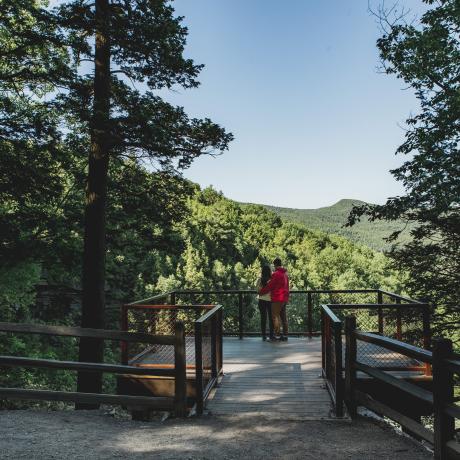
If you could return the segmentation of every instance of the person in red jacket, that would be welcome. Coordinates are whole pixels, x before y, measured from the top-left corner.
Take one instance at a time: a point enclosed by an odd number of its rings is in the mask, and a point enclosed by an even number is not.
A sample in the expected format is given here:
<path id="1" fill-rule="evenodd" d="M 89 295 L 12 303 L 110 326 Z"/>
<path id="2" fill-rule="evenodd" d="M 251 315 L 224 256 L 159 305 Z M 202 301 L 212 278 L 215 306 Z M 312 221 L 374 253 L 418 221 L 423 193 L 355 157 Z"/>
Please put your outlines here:
<path id="1" fill-rule="evenodd" d="M 272 306 L 271 306 L 275 338 L 279 336 L 281 340 L 287 340 L 288 329 L 286 313 L 286 305 L 289 299 L 289 281 L 286 269 L 283 267 L 280 259 L 276 258 L 273 262 L 275 269 L 268 284 L 259 290 L 259 295 L 270 293 Z M 280 325 L 281 321 L 283 324 L 283 336 L 280 337 Z"/>

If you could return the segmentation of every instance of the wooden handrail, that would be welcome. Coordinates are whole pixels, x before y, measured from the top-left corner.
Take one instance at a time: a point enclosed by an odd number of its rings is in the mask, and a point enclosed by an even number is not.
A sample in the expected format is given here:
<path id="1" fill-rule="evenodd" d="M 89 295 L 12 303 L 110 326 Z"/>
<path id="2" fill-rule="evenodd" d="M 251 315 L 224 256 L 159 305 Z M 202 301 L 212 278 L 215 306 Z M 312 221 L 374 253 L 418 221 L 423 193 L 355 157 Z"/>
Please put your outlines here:
<path id="1" fill-rule="evenodd" d="M 343 323 L 341 321 L 332 310 L 328 305 L 321 305 L 321 307 L 323 310 L 331 320 L 334 323 L 339 324 Z"/>
<path id="2" fill-rule="evenodd" d="M 124 343 L 129 342 L 137 342 L 160 345 L 174 345 L 175 361 L 174 369 L 144 368 L 133 366 L 100 363 L 65 361 L 9 356 L 0 356 L 0 365 L 12 367 L 20 366 L 25 367 L 59 369 L 77 371 L 102 372 L 126 375 L 133 375 L 172 376 L 175 380 L 175 398 L 135 396 L 125 395 L 96 394 L 80 392 L 70 392 L 13 388 L 0 388 L 0 398 L 57 401 L 65 401 L 83 404 L 99 404 L 103 403 L 112 404 L 145 406 L 151 408 L 167 410 L 174 409 L 177 416 L 186 416 L 186 380 L 185 341 L 184 325 L 180 322 L 175 323 L 175 336 L 156 336 L 147 334 L 108 330 L 79 328 L 74 327 L 11 323 L 1 322 L 0 327 L 0 332 L 8 332 L 62 336 L 95 338 L 120 341 Z"/>
<path id="3" fill-rule="evenodd" d="M 394 420 L 418 436 L 434 444 L 435 458 L 444 459 L 457 458 L 460 453 L 460 446 L 455 441 L 455 419 L 460 419 L 460 407 L 455 404 L 453 372 L 460 372 L 460 362 L 452 350 L 452 342 L 445 339 L 435 339 L 432 352 L 375 334 L 356 331 L 356 319 L 351 316 L 346 318 L 346 365 L 345 370 L 346 384 L 345 388 L 347 405 L 352 416 L 356 415 L 356 406 L 360 404 Z M 433 368 L 432 392 L 378 369 L 357 361 L 356 346 L 358 340 L 377 345 L 384 348 L 432 364 Z M 356 371 L 361 371 L 374 378 L 377 382 L 381 382 L 394 388 L 431 406 L 434 414 L 434 432 L 427 430 L 422 424 L 411 419 L 410 414 L 403 414 L 403 410 L 390 407 L 380 400 L 378 394 L 374 393 L 372 397 L 359 389 L 355 383 L 356 379 Z"/>
<path id="4" fill-rule="evenodd" d="M 215 315 L 218 311 L 222 309 L 222 306 L 220 305 L 214 305 L 212 309 L 207 312 L 198 319 L 197 318 L 196 322 L 202 322 L 202 323 L 209 319 L 211 317 Z"/>
<path id="5" fill-rule="evenodd" d="M 14 367 L 18 366 L 32 368 L 41 368 L 58 369 L 78 371 L 87 371 L 113 373 L 117 374 L 169 376 L 174 376 L 174 369 L 160 369 L 144 368 L 135 366 L 119 365 L 100 363 L 79 362 L 71 361 L 62 361 L 24 357 L 8 356 L 0 356 L 0 366 Z"/>
<path id="6" fill-rule="evenodd" d="M 130 332 L 111 330 L 72 327 L 64 326 L 55 326 L 31 324 L 0 322 L 0 332 L 13 332 L 29 334 L 36 334 L 73 337 L 97 338 L 117 341 L 146 343 L 160 345 L 174 345 L 176 337 L 167 335 L 163 336 L 156 336 L 149 334 Z"/>
<path id="7" fill-rule="evenodd" d="M 359 362 L 355 362 L 354 367 L 357 371 L 361 371 L 375 378 L 376 379 L 405 392 L 416 398 L 433 405 L 433 397 L 432 393 L 406 381 L 397 378 L 385 372 Z"/>
<path id="8" fill-rule="evenodd" d="M 173 403 L 172 398 L 164 397 L 152 397 L 124 395 L 102 394 L 71 392 L 44 390 L 20 389 L 16 388 L 0 388 L 0 399 L 3 398 L 25 400 L 64 401 L 65 402 L 88 403 L 92 404 L 96 403 L 124 405 L 125 406 L 132 405 L 143 406 L 165 410 L 169 410 L 173 409 Z"/>
<path id="9" fill-rule="evenodd" d="M 432 363 L 432 354 L 431 352 L 409 344 L 387 337 L 372 333 L 357 331 L 355 333 L 357 339 L 372 344 L 381 346 L 390 350 L 404 355 L 421 361 L 427 363 Z"/>

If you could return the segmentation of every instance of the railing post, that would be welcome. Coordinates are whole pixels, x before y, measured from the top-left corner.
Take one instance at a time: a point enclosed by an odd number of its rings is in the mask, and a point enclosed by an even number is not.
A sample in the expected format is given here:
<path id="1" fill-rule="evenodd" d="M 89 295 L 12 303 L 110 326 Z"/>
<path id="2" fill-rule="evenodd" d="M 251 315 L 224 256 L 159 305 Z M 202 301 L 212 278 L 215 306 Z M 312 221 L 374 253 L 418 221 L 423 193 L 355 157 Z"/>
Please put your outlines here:
<path id="1" fill-rule="evenodd" d="M 187 386 L 186 376 L 185 330 L 183 322 L 175 322 L 175 344 L 174 348 L 175 360 L 175 391 L 174 408 L 176 417 L 185 417 L 187 408 L 186 405 L 186 384 Z"/>
<path id="2" fill-rule="evenodd" d="M 356 417 L 357 413 L 357 408 L 354 394 L 356 382 L 356 372 L 355 365 L 357 357 L 357 343 L 355 334 L 356 326 L 356 317 L 352 316 L 348 316 L 345 320 L 346 348 L 345 357 L 345 399 L 349 413 L 352 418 Z"/>
<path id="3" fill-rule="evenodd" d="M 397 327 L 396 336 L 397 340 L 401 341 L 402 339 L 402 324 L 401 311 L 400 307 L 397 307 L 396 316 L 396 322 L 397 320 L 396 327 Z M 397 298 L 396 300 L 396 304 L 400 305 L 401 303 L 401 299 Z"/>
<path id="4" fill-rule="evenodd" d="M 423 318 L 423 347 L 427 350 L 431 350 L 431 329 L 430 318 L 431 314 L 429 305 L 425 305 L 422 312 Z M 425 363 L 425 375 L 429 376 L 432 372 L 431 371 L 431 367 L 429 363 Z"/>
<path id="5" fill-rule="evenodd" d="M 335 366 L 334 373 L 335 388 L 336 404 L 335 412 L 337 417 L 343 417 L 343 405 L 344 401 L 343 388 L 343 381 L 342 372 L 343 368 L 342 353 L 342 323 L 333 323 L 334 339 Z"/>
<path id="6" fill-rule="evenodd" d="M 223 367 L 223 309 L 222 306 L 219 310 L 218 315 L 218 341 L 219 345 L 218 354 L 218 373 L 219 375 L 222 371 Z"/>
<path id="7" fill-rule="evenodd" d="M 307 296 L 307 328 L 308 336 L 311 340 L 313 333 L 313 326 L 312 321 L 313 316 L 312 312 L 313 308 L 312 299 L 312 293 L 308 291 Z"/>
<path id="8" fill-rule="evenodd" d="M 217 378 L 218 373 L 217 372 L 217 320 L 217 316 L 214 314 L 211 319 L 211 379 Z"/>
<path id="9" fill-rule="evenodd" d="M 203 385 L 203 371 L 202 348 L 202 323 L 197 321 L 195 323 L 195 358 L 196 380 L 196 407 L 197 415 L 203 415 L 203 405 L 204 407 L 203 394 L 204 390 Z"/>
<path id="10" fill-rule="evenodd" d="M 123 331 L 127 331 L 128 329 L 128 306 L 126 305 L 122 305 L 121 312 L 121 330 Z M 128 363 L 128 344 L 125 340 L 120 342 L 121 350 L 121 360 L 122 364 L 127 365 Z"/>
<path id="11" fill-rule="evenodd" d="M 442 460 L 447 458 L 446 443 L 454 438 L 455 430 L 455 419 L 451 416 L 445 413 L 445 405 L 453 402 L 453 375 L 446 365 L 444 360 L 452 354 L 452 342 L 447 339 L 435 339 L 433 342 L 433 395 L 434 421 L 434 453 L 435 459 L 440 459 Z"/>
<path id="12" fill-rule="evenodd" d="M 174 291 L 170 293 L 170 301 L 171 305 L 176 305 L 176 291 L 175 293 Z"/>
<path id="13" fill-rule="evenodd" d="M 326 340 L 325 333 L 325 315 L 323 310 L 321 307 L 321 346 L 322 366 L 322 371 L 323 377 L 325 376 L 326 372 L 326 353 L 325 338 Z"/>
<path id="14" fill-rule="evenodd" d="M 244 332 L 243 323 L 244 319 L 243 318 L 243 294 L 240 292 L 238 295 L 238 305 L 239 325 L 239 339 L 243 339 L 243 330 Z"/>
<path id="15" fill-rule="evenodd" d="M 378 309 L 378 332 L 383 335 L 384 326 L 383 317 L 383 310 L 381 306 L 379 306 Z M 383 304 L 383 295 L 381 291 L 377 291 L 377 304 L 379 305 Z"/>

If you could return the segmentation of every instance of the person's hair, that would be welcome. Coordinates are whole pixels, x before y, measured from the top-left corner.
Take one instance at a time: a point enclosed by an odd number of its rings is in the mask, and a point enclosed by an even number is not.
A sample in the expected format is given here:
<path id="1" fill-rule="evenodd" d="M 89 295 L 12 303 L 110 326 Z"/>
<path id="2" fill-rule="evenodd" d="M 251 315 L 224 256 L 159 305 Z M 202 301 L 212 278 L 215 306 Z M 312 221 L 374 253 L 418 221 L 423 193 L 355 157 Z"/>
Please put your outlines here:
<path id="1" fill-rule="evenodd" d="M 261 282 L 262 286 L 264 286 L 268 283 L 271 278 L 272 273 L 271 270 L 270 266 L 266 265 L 264 265 L 263 267 L 262 265 L 261 278 Z"/>
<path id="2" fill-rule="evenodd" d="M 276 267 L 280 267 L 282 266 L 282 262 L 280 258 L 275 258 L 273 261 L 273 265 Z"/>

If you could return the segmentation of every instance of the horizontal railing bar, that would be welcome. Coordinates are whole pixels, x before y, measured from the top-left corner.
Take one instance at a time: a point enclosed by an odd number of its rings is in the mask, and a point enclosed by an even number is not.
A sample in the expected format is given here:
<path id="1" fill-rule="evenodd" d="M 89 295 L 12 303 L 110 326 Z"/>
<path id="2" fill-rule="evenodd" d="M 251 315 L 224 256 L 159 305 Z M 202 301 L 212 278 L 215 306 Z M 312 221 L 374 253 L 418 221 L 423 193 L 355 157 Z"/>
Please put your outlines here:
<path id="1" fill-rule="evenodd" d="M 206 313 L 194 322 L 198 322 L 202 323 L 204 322 L 214 315 L 220 310 L 222 309 L 222 307 L 221 305 L 217 305 L 211 310 Z"/>
<path id="2" fill-rule="evenodd" d="M 301 332 L 289 332 L 287 335 L 290 337 L 305 337 L 311 335 L 309 334 L 311 333 L 303 331 Z M 261 333 L 260 332 L 250 331 L 245 331 L 244 330 L 243 335 L 248 337 L 252 336 L 256 336 L 260 337 Z M 223 335 L 226 336 L 239 336 L 239 332 L 237 331 L 229 332 L 225 332 L 224 330 Z M 312 336 L 317 336 L 321 335 L 321 331 L 313 331 L 311 334 Z"/>
<path id="3" fill-rule="evenodd" d="M 63 326 L 56 326 L 16 323 L 0 322 L 0 332 L 14 332 L 30 334 L 38 334 L 59 336 L 78 337 L 112 340 L 130 342 L 140 342 L 161 345 L 175 345 L 175 336 L 163 336 L 140 333 L 111 330 L 86 328 L 82 328 Z"/>
<path id="4" fill-rule="evenodd" d="M 211 305 L 190 304 L 188 305 L 168 305 L 162 304 L 158 305 L 148 304 L 136 304 L 134 305 L 128 304 L 124 306 L 130 309 L 147 309 L 170 310 L 193 309 L 210 309 L 215 307 L 215 304 Z"/>
<path id="5" fill-rule="evenodd" d="M 448 415 L 455 418 L 460 419 L 460 407 L 453 404 L 449 404 L 444 408 L 444 412 Z"/>
<path id="6" fill-rule="evenodd" d="M 452 459 L 456 459 L 460 458 L 460 444 L 455 440 L 451 440 L 446 443 L 446 447 L 449 454 L 448 458 Z"/>
<path id="7" fill-rule="evenodd" d="M 418 303 L 423 304 L 423 302 L 418 301 L 418 300 L 407 297 L 394 293 L 393 293 L 379 289 L 378 292 L 379 292 L 384 295 L 386 295 L 399 300 L 403 300 L 407 302 L 414 303 Z M 427 305 L 426 303 L 423 305 Z"/>
<path id="8" fill-rule="evenodd" d="M 0 388 L 0 399 L 42 400 L 47 401 L 58 401 L 82 403 L 96 403 L 126 405 L 135 405 L 146 406 L 159 409 L 172 410 L 174 406 L 173 398 L 165 397 L 155 397 L 137 396 L 123 395 L 103 394 L 41 390 L 9 388 Z"/>
<path id="9" fill-rule="evenodd" d="M 354 391 L 357 403 L 364 406 L 371 410 L 386 416 L 405 427 L 415 434 L 419 436 L 434 445 L 434 433 L 419 423 L 384 404 L 371 398 L 370 396 L 358 390 Z"/>
<path id="10" fill-rule="evenodd" d="M 291 290 L 290 294 L 324 294 L 357 293 L 355 294 L 364 293 L 377 293 L 379 289 L 364 289 L 362 290 Z M 253 290 L 224 290 L 202 291 L 198 290 L 182 291 L 174 291 L 173 294 L 180 295 L 184 295 L 188 294 L 192 295 L 207 294 L 224 294 L 233 295 L 241 293 L 244 294 L 257 294 L 259 291 L 251 289 Z"/>
<path id="11" fill-rule="evenodd" d="M 370 304 L 326 304 L 332 309 L 376 309 L 382 308 L 389 309 L 412 308 L 422 308 L 426 306 L 426 304 L 417 303 L 405 304 L 383 303 L 381 304 L 374 303 Z"/>
<path id="12" fill-rule="evenodd" d="M 460 360 L 448 359 L 444 361 L 448 367 L 451 371 L 456 373 L 460 373 Z"/>
<path id="13" fill-rule="evenodd" d="M 24 357 L 8 356 L 0 356 L 0 365 L 5 366 L 14 367 L 19 366 L 24 367 L 41 368 L 60 369 L 80 371 L 84 371 L 103 372 L 121 374 L 144 375 L 167 376 L 175 376 L 175 369 L 150 369 L 132 366 L 82 362 L 66 361 L 62 361 Z"/>
<path id="14" fill-rule="evenodd" d="M 356 331 L 355 334 L 356 338 L 365 342 L 375 344 L 404 355 L 427 363 L 432 363 L 432 354 L 430 351 L 402 342 L 383 336 L 377 334 L 364 332 L 360 331 Z"/>
<path id="15" fill-rule="evenodd" d="M 334 323 L 339 324 L 342 322 L 335 314 L 327 305 L 321 305 L 321 307 Z"/>
<path id="16" fill-rule="evenodd" d="M 203 399 L 205 402 L 208 398 L 211 392 L 211 391 L 217 382 L 217 378 L 214 377 L 210 379 L 206 386 L 206 387 L 203 392 Z"/>
<path id="17" fill-rule="evenodd" d="M 354 366 L 356 370 L 361 371 L 367 374 L 376 379 L 394 387 L 407 393 L 429 404 L 433 404 L 433 397 L 432 393 L 417 386 L 413 384 L 397 378 L 380 370 L 378 370 L 362 363 L 356 362 Z"/>
<path id="18" fill-rule="evenodd" d="M 168 291 L 168 292 L 160 294 L 147 298 L 143 299 L 127 304 L 126 305 L 130 306 L 135 305 L 140 303 L 144 303 L 159 299 L 166 298 L 175 292 L 173 291 Z"/>

